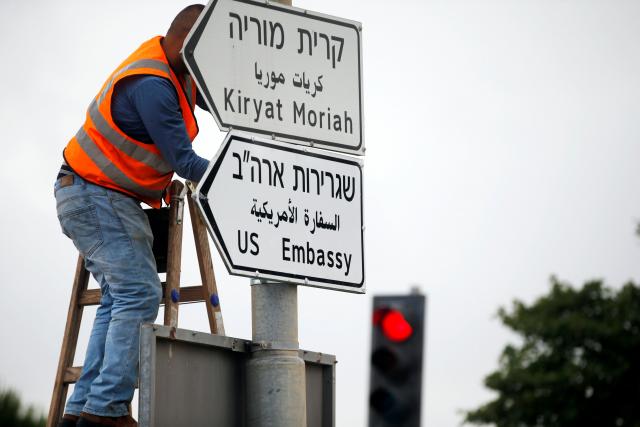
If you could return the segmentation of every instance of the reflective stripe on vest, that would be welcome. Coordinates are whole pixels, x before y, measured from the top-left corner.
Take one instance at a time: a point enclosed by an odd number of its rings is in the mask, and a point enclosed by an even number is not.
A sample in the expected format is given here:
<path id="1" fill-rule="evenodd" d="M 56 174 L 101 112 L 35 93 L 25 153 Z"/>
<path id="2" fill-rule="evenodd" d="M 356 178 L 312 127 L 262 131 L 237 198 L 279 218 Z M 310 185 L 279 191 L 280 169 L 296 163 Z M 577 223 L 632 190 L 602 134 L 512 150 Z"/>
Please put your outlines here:
<path id="1" fill-rule="evenodd" d="M 122 188 L 131 190 L 144 197 L 150 199 L 161 199 L 163 192 L 151 190 L 141 186 L 134 182 L 115 166 L 102 152 L 91 138 L 87 134 L 83 127 L 76 133 L 76 138 L 81 148 L 87 155 L 106 176 Z"/>
<path id="2" fill-rule="evenodd" d="M 165 174 L 172 171 L 171 166 L 159 155 L 149 151 L 138 145 L 129 138 L 119 133 L 110 125 L 100 112 L 98 108 L 98 105 L 94 99 L 88 110 L 89 115 L 99 133 L 109 140 L 114 146 L 134 159 L 156 170 L 161 174 Z"/>
<path id="3" fill-rule="evenodd" d="M 115 80 L 123 73 L 131 70 L 142 69 L 154 69 L 162 72 L 168 75 L 170 74 L 170 70 L 169 66 L 161 61 L 157 60 L 149 59 L 143 59 L 135 61 L 121 69 L 112 76 L 105 88 L 100 94 L 98 98 L 98 104 L 102 103 L 105 97 L 111 89 Z"/>

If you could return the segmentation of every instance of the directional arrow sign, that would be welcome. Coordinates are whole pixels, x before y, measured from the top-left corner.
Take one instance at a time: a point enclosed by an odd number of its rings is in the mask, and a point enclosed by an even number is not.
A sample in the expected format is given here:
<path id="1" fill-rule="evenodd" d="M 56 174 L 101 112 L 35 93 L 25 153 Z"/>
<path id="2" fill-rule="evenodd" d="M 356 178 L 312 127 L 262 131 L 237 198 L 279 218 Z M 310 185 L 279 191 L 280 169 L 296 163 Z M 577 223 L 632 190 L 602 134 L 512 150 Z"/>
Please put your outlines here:
<path id="1" fill-rule="evenodd" d="M 285 141 L 318 146 L 354 154 L 364 154 L 361 69 L 361 24 L 359 23 L 282 5 L 248 0 L 211 0 L 203 11 L 185 42 L 182 56 L 196 82 L 221 130 L 237 129 L 264 134 Z"/>
<path id="2" fill-rule="evenodd" d="M 361 164 L 358 159 L 325 151 L 303 148 L 253 137 L 249 134 L 233 131 L 227 137 L 216 157 L 212 161 L 194 196 L 206 220 L 209 230 L 230 273 L 243 276 L 273 279 L 351 292 L 364 293 L 364 274 L 362 176 Z"/>

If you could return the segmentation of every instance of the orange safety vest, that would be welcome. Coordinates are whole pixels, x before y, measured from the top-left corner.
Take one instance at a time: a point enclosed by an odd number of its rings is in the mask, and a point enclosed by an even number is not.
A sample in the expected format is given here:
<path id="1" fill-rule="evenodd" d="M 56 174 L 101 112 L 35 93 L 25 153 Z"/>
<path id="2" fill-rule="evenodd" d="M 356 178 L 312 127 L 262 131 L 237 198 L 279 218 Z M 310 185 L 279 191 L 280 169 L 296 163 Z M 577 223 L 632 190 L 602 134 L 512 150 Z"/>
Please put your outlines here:
<path id="1" fill-rule="evenodd" d="M 85 123 L 67 145 L 64 151 L 64 157 L 67 163 L 79 176 L 92 183 L 128 194 L 155 208 L 160 208 L 165 190 L 170 183 L 173 173 L 171 166 L 165 161 L 155 144 L 144 143 L 131 138 L 119 129 L 113 119 L 111 111 L 111 102 L 115 86 L 121 80 L 134 75 L 153 75 L 169 79 L 175 87 L 187 133 L 191 141 L 197 136 L 198 128 L 193 111 L 195 106 L 197 89 L 193 80 L 187 75 L 180 81 L 171 68 L 160 43 L 162 37 L 158 36 L 145 42 L 134 52 L 113 72 L 87 110 Z"/>

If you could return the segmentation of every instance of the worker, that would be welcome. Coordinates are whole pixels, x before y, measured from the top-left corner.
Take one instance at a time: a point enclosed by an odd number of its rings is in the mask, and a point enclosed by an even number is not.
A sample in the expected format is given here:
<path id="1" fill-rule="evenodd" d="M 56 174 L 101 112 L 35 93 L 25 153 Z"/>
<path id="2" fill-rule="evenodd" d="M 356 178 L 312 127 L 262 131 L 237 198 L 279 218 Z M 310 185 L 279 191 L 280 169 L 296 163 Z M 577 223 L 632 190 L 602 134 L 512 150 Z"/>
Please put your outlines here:
<path id="1" fill-rule="evenodd" d="M 59 423 L 60 427 L 137 426 L 128 410 L 137 381 L 139 357 L 139 332 L 141 324 L 155 321 L 157 316 L 162 290 L 152 249 L 153 236 L 141 202 L 155 208 L 160 208 L 174 172 L 188 180 L 198 182 L 208 167 L 208 161 L 194 153 L 191 143 L 199 131 L 193 110 L 196 104 L 206 109 L 180 55 L 185 38 L 203 9 L 204 5 L 190 5 L 177 14 L 164 38 L 159 35 L 143 43 L 111 74 L 89 106 L 84 124 L 66 146 L 63 153 L 64 160 L 54 187 L 58 216 L 63 233 L 70 238 L 84 259 L 85 266 L 101 287 L 101 299 L 91 333 L 82 371 Z"/>

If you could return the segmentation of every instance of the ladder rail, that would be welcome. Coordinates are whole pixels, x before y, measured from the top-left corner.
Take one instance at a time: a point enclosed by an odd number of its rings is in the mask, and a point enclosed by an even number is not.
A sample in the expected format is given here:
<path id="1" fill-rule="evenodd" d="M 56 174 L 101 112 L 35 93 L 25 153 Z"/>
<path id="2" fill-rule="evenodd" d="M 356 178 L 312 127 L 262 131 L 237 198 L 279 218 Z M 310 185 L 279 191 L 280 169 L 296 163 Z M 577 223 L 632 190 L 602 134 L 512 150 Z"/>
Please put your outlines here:
<path id="1" fill-rule="evenodd" d="M 205 302 L 211 334 L 225 335 L 225 331 L 215 276 L 213 267 L 213 263 L 208 239 L 208 235 L 204 221 L 201 214 L 198 210 L 193 200 L 190 196 L 188 201 L 197 256 L 201 276 L 202 286 L 202 291 L 201 296 Z"/>
<path id="2" fill-rule="evenodd" d="M 64 381 L 67 376 L 67 368 L 73 364 L 82 317 L 83 311 L 83 307 L 79 302 L 88 285 L 90 273 L 84 268 L 84 258 L 80 255 L 78 259 L 72 289 L 64 335 L 60 353 L 48 419 L 47 422 L 47 427 L 54 427 L 55 422 L 62 416 L 67 395 L 69 383 Z"/>

